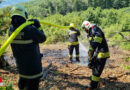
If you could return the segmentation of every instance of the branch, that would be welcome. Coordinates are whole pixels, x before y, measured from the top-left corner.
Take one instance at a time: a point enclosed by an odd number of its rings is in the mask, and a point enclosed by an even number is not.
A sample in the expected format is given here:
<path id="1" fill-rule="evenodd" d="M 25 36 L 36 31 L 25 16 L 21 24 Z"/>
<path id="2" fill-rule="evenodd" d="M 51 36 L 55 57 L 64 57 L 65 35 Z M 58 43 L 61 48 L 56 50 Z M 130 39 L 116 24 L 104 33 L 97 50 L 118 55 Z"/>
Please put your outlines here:
<path id="1" fill-rule="evenodd" d="M 130 30 L 122 30 L 124 31 L 120 31 L 123 32 L 130 32 Z"/>
<path id="2" fill-rule="evenodd" d="M 122 32 L 129 31 L 130 31 L 130 30 L 126 30 L 124 31 L 118 32 L 120 31 L 114 31 L 117 33 L 120 35 L 121 35 L 122 38 L 128 41 L 130 41 L 130 39 L 129 39 L 122 34 L 121 32 Z"/>
<path id="3" fill-rule="evenodd" d="M 49 68 L 52 66 L 52 62 L 50 62 L 49 65 L 44 68 L 43 69 L 43 73 L 44 71 L 43 75 L 40 80 L 41 80 L 41 81 L 45 79 L 49 72 Z"/>

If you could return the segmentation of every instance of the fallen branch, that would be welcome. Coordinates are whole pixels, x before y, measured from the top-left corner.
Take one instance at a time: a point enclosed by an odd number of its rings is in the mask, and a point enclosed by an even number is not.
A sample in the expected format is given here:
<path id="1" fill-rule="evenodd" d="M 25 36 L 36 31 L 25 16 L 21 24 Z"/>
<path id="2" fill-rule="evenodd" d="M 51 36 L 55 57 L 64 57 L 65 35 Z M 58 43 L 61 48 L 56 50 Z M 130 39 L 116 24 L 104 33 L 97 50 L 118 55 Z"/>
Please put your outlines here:
<path id="1" fill-rule="evenodd" d="M 121 35 L 121 37 L 129 42 L 130 40 L 130 39 L 129 39 L 122 34 L 121 32 L 117 31 L 114 32 L 119 33 L 117 34 Z M 122 30 L 122 32 L 123 32 L 123 31 Z M 124 32 L 125 32 L 125 31 L 124 30 Z"/>
<path id="2" fill-rule="evenodd" d="M 42 72 L 43 70 L 43 75 L 40 80 L 41 80 L 41 81 L 45 79 L 49 71 L 49 69 L 52 65 L 52 61 L 50 64 L 49 62 L 49 65 L 44 68 L 43 68 Z"/>
<path id="3" fill-rule="evenodd" d="M 120 32 L 130 32 L 130 30 L 123 30 Z"/>
<path id="4" fill-rule="evenodd" d="M 72 75 L 79 75 L 77 76 L 81 75 L 85 75 L 83 74 L 81 74 L 69 73 Z"/>
<path id="5" fill-rule="evenodd" d="M 76 68 L 70 71 L 71 72 L 72 72 L 80 68 L 81 67 L 76 67 Z"/>

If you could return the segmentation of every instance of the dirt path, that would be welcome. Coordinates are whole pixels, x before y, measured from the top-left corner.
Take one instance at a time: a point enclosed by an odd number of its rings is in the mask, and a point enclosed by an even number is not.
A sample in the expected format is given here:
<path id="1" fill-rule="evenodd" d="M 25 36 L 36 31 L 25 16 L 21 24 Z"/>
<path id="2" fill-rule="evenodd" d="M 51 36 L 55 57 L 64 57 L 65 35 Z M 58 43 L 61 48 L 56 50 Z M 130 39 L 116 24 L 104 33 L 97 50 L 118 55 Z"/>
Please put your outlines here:
<path id="1" fill-rule="evenodd" d="M 67 46 L 64 44 L 57 44 L 53 45 L 47 45 L 41 46 L 41 52 L 42 52 L 44 56 L 43 55 L 42 62 L 44 68 L 46 66 L 50 63 L 48 62 L 52 62 L 52 66 L 49 70 L 47 77 L 43 80 L 41 81 L 39 90 L 85 90 L 84 85 L 89 84 L 90 82 L 89 78 L 91 75 L 91 71 L 87 66 L 86 64 L 82 64 L 85 62 L 85 58 L 87 58 L 83 56 L 85 55 L 81 56 L 81 58 L 82 62 L 80 64 L 76 62 L 72 64 L 69 63 L 68 53 Z M 122 66 L 124 64 L 130 65 L 130 61 L 128 62 L 125 61 L 126 57 L 130 56 L 130 51 L 127 51 L 127 52 L 115 47 L 110 47 L 111 57 L 107 62 L 104 70 L 101 76 L 100 85 L 98 86 L 100 86 L 99 90 L 130 90 L 130 73 L 129 71 L 124 69 Z M 0 68 L 0 77 L 2 77 L 8 82 L 12 82 L 15 89 L 16 90 L 17 90 L 17 85 L 18 75 L 16 71 L 16 70 L 12 69 L 9 71 L 1 70 Z"/>

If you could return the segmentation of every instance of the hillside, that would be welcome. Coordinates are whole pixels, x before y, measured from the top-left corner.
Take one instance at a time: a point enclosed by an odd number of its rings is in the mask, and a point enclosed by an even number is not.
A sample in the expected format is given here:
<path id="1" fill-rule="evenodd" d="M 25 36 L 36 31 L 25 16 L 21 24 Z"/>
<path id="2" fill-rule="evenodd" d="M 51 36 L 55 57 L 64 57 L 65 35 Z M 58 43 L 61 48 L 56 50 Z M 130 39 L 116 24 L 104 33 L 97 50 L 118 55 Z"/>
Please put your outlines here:
<path id="1" fill-rule="evenodd" d="M 67 44 L 68 40 L 68 29 L 63 29 L 49 25 L 41 24 L 47 39 L 45 43 L 40 44 L 40 50 L 43 55 L 42 61 L 43 71 L 48 64 L 52 62 L 51 67 L 44 72 L 45 77 L 41 80 L 39 90 L 85 90 L 85 85 L 90 83 L 90 78 L 92 70 L 88 68 L 87 63 L 88 65 L 88 57 L 87 53 L 88 49 L 88 41 L 86 33 L 81 29 L 81 25 L 84 20 L 88 20 L 93 23 L 97 24 L 102 30 L 104 33 L 109 46 L 110 52 L 110 57 L 106 63 L 105 68 L 101 77 L 101 81 L 99 85 L 99 90 L 130 90 L 130 21 L 130 7 L 129 0 L 33 0 L 29 2 L 21 3 L 19 4 L 22 5 L 27 9 L 28 13 L 30 19 L 34 18 L 35 19 L 41 20 L 47 23 L 62 26 L 68 26 L 71 22 L 75 24 L 77 29 L 79 29 L 82 35 L 79 37 L 80 47 L 80 57 L 81 63 L 73 62 L 75 63 L 69 63 L 68 50 Z M 15 59 L 12 54 L 9 46 L 4 54 L 4 58 L 10 63 L 11 67 L 6 69 L 0 68 L 0 77 L 2 77 L 4 83 L 9 83 L 13 85 L 14 90 L 18 90 L 17 83 L 18 85 L 18 71 L 16 67 Z M 11 8 L 11 6 L 4 8 L 0 8 L 0 46 L 3 45 L 8 38 L 8 30 L 11 20 L 9 16 Z"/>
<path id="2" fill-rule="evenodd" d="M 24 4 L 21 5 L 23 5 L 27 8 L 30 14 L 34 16 L 43 16 L 47 17 L 46 16 L 54 14 L 59 13 L 63 15 L 66 15 L 67 13 L 76 12 L 84 10 L 86 10 L 90 7 L 95 7 L 93 8 L 100 7 L 103 9 L 112 9 L 110 8 L 118 9 L 128 7 L 130 7 L 130 4 L 128 0 L 95 0 L 97 1 L 93 0 L 34 0 L 29 2 L 28 2 Z M 36 12 L 38 13 L 33 13 Z"/>
<path id="3" fill-rule="evenodd" d="M 130 15 L 130 7 L 128 7 L 120 9 L 104 9 L 100 7 L 94 8 L 95 7 L 80 8 L 80 10 L 76 9 L 73 9 L 78 5 L 73 5 L 71 1 L 71 3 L 69 3 L 70 0 L 67 0 L 69 2 L 63 1 L 57 0 L 57 3 L 59 4 L 55 5 L 53 5 L 55 2 L 52 0 L 48 0 L 41 1 L 36 0 L 28 2 L 27 2 L 21 5 L 25 6 L 28 12 L 29 16 L 29 18 L 37 18 L 46 22 L 47 22 L 58 25 L 67 26 L 72 22 L 75 23 L 78 29 L 81 30 L 81 25 L 84 20 L 88 20 L 96 24 L 104 31 L 108 41 L 110 41 L 110 45 L 118 45 L 119 42 L 121 42 L 120 48 L 121 47 L 128 50 L 130 49 L 129 44 L 130 43 L 126 41 L 128 40 L 129 42 L 130 39 L 129 32 L 123 32 L 121 31 L 130 30 L 130 25 L 129 21 Z M 46 42 L 47 43 L 55 43 L 60 42 L 67 41 L 67 30 L 63 30 L 59 28 L 51 27 L 46 25 L 42 25 L 45 33 L 46 33 L 47 36 L 49 36 Z M 0 27 L 1 31 L 0 34 L 5 35 L 5 30 L 7 30 L 9 23 L 9 17 L 4 17 L 6 18 L 0 19 Z M 2 10 L 1 8 L 0 14 L 6 15 L 6 13 L 11 9 L 9 8 L 3 8 Z M 85 3 L 79 5 L 84 6 L 84 4 L 88 6 L 87 2 L 84 0 L 82 0 L 80 1 Z M 68 8 L 70 9 L 66 9 L 66 7 L 63 7 L 65 4 L 63 5 L 64 2 L 66 2 L 67 7 L 71 5 L 72 6 Z M 124 36 L 127 39 L 122 38 L 122 36 L 117 32 L 122 32 Z M 67 13 L 64 14 L 59 11 L 63 11 Z M 63 10 L 59 10 L 62 8 L 58 8 L 58 7 L 62 7 L 63 8 Z M 65 11 L 65 10 L 69 10 L 71 9 L 73 11 Z M 49 8 L 50 5 L 54 6 L 51 8 Z M 48 10 L 52 10 L 52 11 L 48 11 Z M 58 6 L 57 5 L 60 5 L 62 6 Z M 76 0 L 77 2 L 79 1 L 77 0 Z M 57 7 L 57 11 L 56 8 L 56 7 L 57 6 Z M 55 12 L 52 12 L 53 10 Z M 123 12 L 123 16 L 122 14 Z M 62 38 L 59 38 L 60 37 Z"/>

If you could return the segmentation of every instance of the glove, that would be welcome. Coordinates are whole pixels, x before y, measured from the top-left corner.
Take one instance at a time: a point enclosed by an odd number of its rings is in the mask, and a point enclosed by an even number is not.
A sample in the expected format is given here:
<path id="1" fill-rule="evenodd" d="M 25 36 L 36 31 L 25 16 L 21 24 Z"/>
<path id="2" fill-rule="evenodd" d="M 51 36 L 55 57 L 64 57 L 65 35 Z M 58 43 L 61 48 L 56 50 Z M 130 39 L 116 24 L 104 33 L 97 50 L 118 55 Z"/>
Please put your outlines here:
<path id="1" fill-rule="evenodd" d="M 94 65 L 91 61 L 88 65 L 89 68 L 92 69 L 94 68 Z"/>
<path id="2" fill-rule="evenodd" d="M 92 69 L 95 67 L 96 56 L 95 56 L 93 57 L 92 57 L 91 62 L 89 62 L 88 66 L 91 70 Z"/>
<path id="3" fill-rule="evenodd" d="M 35 19 L 31 19 L 28 21 L 34 21 L 34 24 L 33 25 L 37 28 L 39 28 L 41 26 L 39 20 Z"/>
<path id="4" fill-rule="evenodd" d="M 89 62 L 91 62 L 94 51 L 93 50 L 89 50 L 88 52 L 89 58 L 88 57 Z"/>
<path id="5" fill-rule="evenodd" d="M 70 49 L 70 45 L 68 45 L 68 49 Z"/>

